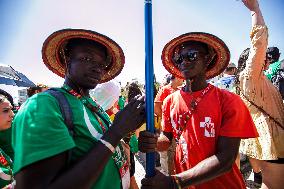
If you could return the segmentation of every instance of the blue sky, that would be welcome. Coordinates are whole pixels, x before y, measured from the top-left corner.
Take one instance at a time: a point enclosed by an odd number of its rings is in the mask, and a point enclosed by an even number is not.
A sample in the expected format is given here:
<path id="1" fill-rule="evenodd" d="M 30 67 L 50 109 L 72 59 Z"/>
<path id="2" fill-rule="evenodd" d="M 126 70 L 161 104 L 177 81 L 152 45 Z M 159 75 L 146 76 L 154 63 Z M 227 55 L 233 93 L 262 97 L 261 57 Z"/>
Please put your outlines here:
<path id="1" fill-rule="evenodd" d="M 65 28 L 79 28 L 90 29 L 106 35 L 113 39 L 123 48 L 126 59 L 126 63 L 122 72 L 116 79 L 125 83 L 135 77 L 144 82 L 144 58 L 145 54 L 144 45 L 144 1 L 140 0 L 126 0 L 122 1 L 114 0 L 59 0 L 39 0 L 35 1 L 29 0 L 0 0 L 0 62 L 6 64 L 12 65 L 15 69 L 25 74 L 35 83 L 43 83 L 52 86 L 58 86 L 62 84 L 63 80 L 47 69 L 42 62 L 41 55 L 41 48 L 44 41 L 50 34 L 57 30 Z M 153 0 L 153 25 L 154 47 L 154 68 L 157 79 L 161 81 L 166 72 L 161 63 L 161 53 L 164 45 L 173 38 L 184 33 L 195 31 L 199 31 L 211 33 L 221 38 L 228 46 L 231 52 L 231 60 L 235 63 L 242 50 L 249 46 L 249 34 L 251 26 L 251 17 L 249 11 L 243 6 L 242 1 L 230 0 Z M 284 37 L 283 14 L 284 2 L 281 0 L 260 0 L 260 4 L 266 23 L 269 28 L 269 46 L 279 46 L 280 51 L 284 53 Z"/>

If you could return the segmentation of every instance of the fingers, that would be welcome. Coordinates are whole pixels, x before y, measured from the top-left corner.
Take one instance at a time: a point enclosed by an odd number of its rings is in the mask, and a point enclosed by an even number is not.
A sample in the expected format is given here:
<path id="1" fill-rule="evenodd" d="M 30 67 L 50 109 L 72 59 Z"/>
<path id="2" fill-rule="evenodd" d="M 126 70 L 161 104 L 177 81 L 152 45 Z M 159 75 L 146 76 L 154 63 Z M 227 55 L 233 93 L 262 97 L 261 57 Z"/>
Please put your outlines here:
<path id="1" fill-rule="evenodd" d="M 154 184 L 154 180 L 153 177 L 151 178 L 145 178 L 141 180 L 141 186 L 142 184 L 141 189 L 152 189 Z"/>
<path id="2" fill-rule="evenodd" d="M 157 150 L 157 144 L 158 138 L 156 134 L 155 134 L 147 131 L 143 131 L 139 133 L 138 144 L 139 150 L 142 152 L 148 153 L 149 152 L 153 152 Z"/>
<path id="3" fill-rule="evenodd" d="M 159 171 L 157 170 L 155 170 L 155 175 L 152 177 L 142 179 L 141 183 L 142 185 L 141 189 L 154 189 L 152 188 L 158 189 L 162 188 L 163 189 L 167 189 L 172 188 L 171 183 L 171 178 L 166 176 Z"/>

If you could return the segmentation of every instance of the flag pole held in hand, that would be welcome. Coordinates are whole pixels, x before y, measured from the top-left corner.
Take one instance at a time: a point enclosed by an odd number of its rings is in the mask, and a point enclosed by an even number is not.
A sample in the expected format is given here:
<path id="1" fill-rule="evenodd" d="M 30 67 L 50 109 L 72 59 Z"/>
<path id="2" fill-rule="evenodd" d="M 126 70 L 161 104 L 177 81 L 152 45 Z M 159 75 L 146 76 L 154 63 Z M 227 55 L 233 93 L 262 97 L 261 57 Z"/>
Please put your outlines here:
<path id="1" fill-rule="evenodd" d="M 153 41 L 152 20 L 152 0 L 145 0 L 144 10 L 145 28 L 145 75 L 146 97 L 146 125 L 147 131 L 154 133 L 154 99 L 153 90 L 154 84 L 153 63 Z M 146 156 L 146 177 L 153 177 L 155 174 L 155 154 L 153 153 L 147 153 Z"/>

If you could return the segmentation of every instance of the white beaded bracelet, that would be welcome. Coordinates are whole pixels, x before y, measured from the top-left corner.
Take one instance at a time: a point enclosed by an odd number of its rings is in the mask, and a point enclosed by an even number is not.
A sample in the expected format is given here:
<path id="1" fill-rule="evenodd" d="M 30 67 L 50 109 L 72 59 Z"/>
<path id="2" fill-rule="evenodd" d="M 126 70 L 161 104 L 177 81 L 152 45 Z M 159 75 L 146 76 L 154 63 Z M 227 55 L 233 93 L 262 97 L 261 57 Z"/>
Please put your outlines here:
<path id="1" fill-rule="evenodd" d="M 106 141 L 102 139 L 99 139 L 99 141 L 103 144 L 113 153 L 115 152 L 115 147 L 114 149 L 113 145 Z"/>

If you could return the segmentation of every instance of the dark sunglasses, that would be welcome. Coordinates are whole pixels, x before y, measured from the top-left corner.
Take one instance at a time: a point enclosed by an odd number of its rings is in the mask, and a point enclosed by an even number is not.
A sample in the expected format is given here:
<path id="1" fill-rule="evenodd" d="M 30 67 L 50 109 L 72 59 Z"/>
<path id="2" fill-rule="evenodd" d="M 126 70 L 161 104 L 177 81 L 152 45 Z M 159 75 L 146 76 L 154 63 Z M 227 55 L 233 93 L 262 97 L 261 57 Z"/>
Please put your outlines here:
<path id="1" fill-rule="evenodd" d="M 190 62 L 194 62 L 199 60 L 200 58 L 201 57 L 197 55 L 200 55 L 200 52 L 195 50 L 192 50 L 184 54 L 179 54 L 178 57 L 175 58 L 175 63 L 178 65 L 182 64 L 182 62 L 186 61 Z"/>

